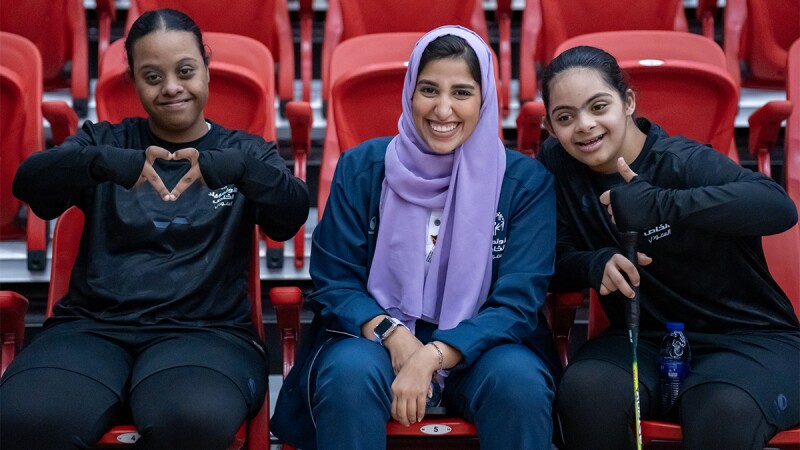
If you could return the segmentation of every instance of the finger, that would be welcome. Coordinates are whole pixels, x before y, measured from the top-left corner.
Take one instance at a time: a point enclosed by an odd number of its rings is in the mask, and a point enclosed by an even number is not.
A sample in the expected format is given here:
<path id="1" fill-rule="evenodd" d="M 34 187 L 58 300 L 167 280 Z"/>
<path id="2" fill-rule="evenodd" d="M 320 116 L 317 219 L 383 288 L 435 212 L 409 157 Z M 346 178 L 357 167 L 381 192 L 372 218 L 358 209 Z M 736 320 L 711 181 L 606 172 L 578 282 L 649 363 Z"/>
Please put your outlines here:
<path id="1" fill-rule="evenodd" d="M 406 413 L 407 412 L 406 401 L 405 399 L 399 399 L 395 398 L 395 402 L 397 403 L 397 408 L 395 418 L 400 423 L 405 426 L 409 426 L 410 424 L 408 417 Z"/>
<path id="2" fill-rule="evenodd" d="M 188 173 L 186 174 L 176 185 L 170 193 L 175 199 L 179 198 L 182 193 L 187 189 L 195 182 L 195 178 Z"/>
<path id="3" fill-rule="evenodd" d="M 426 398 L 423 394 L 417 397 L 416 408 L 416 422 L 420 422 L 425 417 L 426 407 Z"/>
<path id="4" fill-rule="evenodd" d="M 604 295 L 603 296 L 610 294 L 611 292 L 606 286 L 606 285 L 601 283 L 601 286 L 599 291 L 600 295 Z"/>
<path id="5" fill-rule="evenodd" d="M 142 175 L 147 181 L 156 191 L 159 195 L 164 201 L 169 201 L 174 200 L 171 196 L 171 194 L 164 184 L 160 177 L 151 165 L 147 164 L 143 170 Z"/>
<path id="6" fill-rule="evenodd" d="M 156 159 L 164 159 L 168 160 L 171 159 L 172 154 L 167 150 L 161 147 L 157 146 L 149 146 L 146 150 L 146 158 L 148 162 L 152 163 Z"/>
<path id="7" fill-rule="evenodd" d="M 600 195 L 599 199 L 602 204 L 610 207 L 610 190 L 607 190 Z"/>
<path id="8" fill-rule="evenodd" d="M 173 160 L 188 160 L 193 161 L 197 158 L 199 154 L 197 150 L 193 148 L 184 148 L 186 149 L 181 149 L 177 151 L 173 154 Z"/>
<path id="9" fill-rule="evenodd" d="M 638 252 L 637 255 L 638 262 L 640 266 L 646 266 L 652 263 L 653 259 L 644 253 Z"/>
<path id="10" fill-rule="evenodd" d="M 413 398 L 409 398 L 406 402 L 407 403 L 406 412 L 406 417 L 409 425 L 417 422 L 417 412 L 418 408 L 417 399 Z M 424 404 L 424 399 L 423 402 Z"/>
<path id="11" fill-rule="evenodd" d="M 617 161 L 617 165 L 618 171 L 622 176 L 626 182 L 629 182 L 637 175 L 629 166 L 625 161 L 623 157 L 619 157 Z"/>

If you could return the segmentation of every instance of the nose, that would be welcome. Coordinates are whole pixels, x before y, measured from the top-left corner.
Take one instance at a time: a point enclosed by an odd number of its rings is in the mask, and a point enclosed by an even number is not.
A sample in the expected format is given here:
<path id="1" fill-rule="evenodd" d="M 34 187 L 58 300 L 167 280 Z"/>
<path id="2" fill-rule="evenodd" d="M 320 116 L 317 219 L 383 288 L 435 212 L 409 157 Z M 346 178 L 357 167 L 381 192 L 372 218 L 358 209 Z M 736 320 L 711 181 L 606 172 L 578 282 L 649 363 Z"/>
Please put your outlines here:
<path id="1" fill-rule="evenodd" d="M 578 131 L 586 132 L 592 130 L 596 125 L 595 119 L 592 114 L 584 113 L 579 113 L 577 120 L 577 127 Z"/>
<path id="2" fill-rule="evenodd" d="M 435 113 L 437 118 L 442 120 L 446 119 L 450 117 L 452 112 L 452 99 L 447 95 L 440 95 L 435 107 Z"/>
<path id="3" fill-rule="evenodd" d="M 177 95 L 183 91 L 183 87 L 179 80 L 174 76 L 167 76 L 164 81 L 162 85 L 162 94 L 171 97 Z"/>

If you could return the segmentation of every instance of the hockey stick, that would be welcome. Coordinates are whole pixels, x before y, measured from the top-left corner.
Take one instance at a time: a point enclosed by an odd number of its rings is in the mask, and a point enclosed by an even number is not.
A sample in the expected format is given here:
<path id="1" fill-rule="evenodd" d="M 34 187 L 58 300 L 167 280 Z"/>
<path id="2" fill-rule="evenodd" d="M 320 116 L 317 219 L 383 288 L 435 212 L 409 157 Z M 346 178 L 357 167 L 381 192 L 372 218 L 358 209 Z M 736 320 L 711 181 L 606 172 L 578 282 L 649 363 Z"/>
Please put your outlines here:
<path id="1" fill-rule="evenodd" d="M 637 346 L 639 330 L 640 314 L 640 308 L 639 287 L 630 285 L 636 295 L 626 303 L 626 316 L 629 335 L 632 351 L 632 363 L 635 410 L 635 427 L 637 450 L 642 450 L 642 439 L 640 409 L 640 399 L 638 377 L 638 369 Z M 635 268 L 639 270 L 637 252 L 636 250 L 638 237 L 638 233 L 633 231 L 623 232 L 621 238 L 623 256 L 633 263 Z"/>

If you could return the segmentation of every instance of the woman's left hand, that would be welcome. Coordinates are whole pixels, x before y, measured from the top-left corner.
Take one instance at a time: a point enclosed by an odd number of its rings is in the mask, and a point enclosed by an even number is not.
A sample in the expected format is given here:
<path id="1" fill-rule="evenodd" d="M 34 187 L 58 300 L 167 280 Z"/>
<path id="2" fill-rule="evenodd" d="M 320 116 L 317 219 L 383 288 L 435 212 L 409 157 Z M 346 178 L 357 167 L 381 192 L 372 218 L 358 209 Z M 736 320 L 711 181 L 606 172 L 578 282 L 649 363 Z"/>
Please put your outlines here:
<path id="1" fill-rule="evenodd" d="M 393 418 L 406 427 L 425 418 L 426 398 L 431 395 L 431 384 L 434 372 L 441 366 L 438 353 L 431 345 L 426 345 L 419 348 L 404 364 L 391 386 L 393 397 L 391 412 Z"/>
<path id="2" fill-rule="evenodd" d="M 189 161 L 191 165 L 189 171 L 180 179 L 171 192 L 173 201 L 177 199 L 180 195 L 194 183 L 198 181 L 205 185 L 199 165 L 199 151 L 195 148 L 184 148 L 173 153 L 172 160 L 185 160 Z"/>

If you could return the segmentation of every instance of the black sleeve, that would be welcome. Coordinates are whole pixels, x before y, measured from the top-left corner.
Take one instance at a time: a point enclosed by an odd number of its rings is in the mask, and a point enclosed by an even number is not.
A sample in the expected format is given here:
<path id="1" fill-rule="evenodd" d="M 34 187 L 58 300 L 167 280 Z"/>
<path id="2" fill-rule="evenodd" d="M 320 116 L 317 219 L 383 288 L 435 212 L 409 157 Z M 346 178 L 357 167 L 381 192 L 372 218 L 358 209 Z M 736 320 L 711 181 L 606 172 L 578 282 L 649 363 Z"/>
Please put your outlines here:
<path id="1" fill-rule="evenodd" d="M 695 152 L 684 163 L 676 160 L 685 188 L 678 189 L 655 186 L 642 177 L 635 177 L 631 182 L 611 190 L 611 200 L 616 222 L 621 229 L 642 230 L 663 223 L 668 223 L 738 236 L 760 236 L 780 233 L 797 223 L 797 210 L 791 199 L 777 183 L 765 175 L 743 168 L 725 156 L 711 149 L 704 148 Z"/>
<path id="2" fill-rule="evenodd" d="M 52 149 L 37 152 L 29 156 L 19 167 L 13 182 L 12 191 L 15 196 L 29 205 L 36 215 L 46 220 L 54 219 L 76 202 L 77 197 L 84 191 L 104 182 L 112 182 L 127 188 L 132 188 L 140 176 L 145 159 L 144 150 L 126 149 L 96 142 L 94 126 L 87 121 L 78 133 L 68 138 L 63 144 Z"/>
<path id="3" fill-rule="evenodd" d="M 238 146 L 209 150 L 200 153 L 199 162 L 203 178 L 209 188 L 214 189 L 233 183 L 257 208 L 257 223 L 270 238 L 281 241 L 291 238 L 305 222 L 309 209 L 309 196 L 305 183 L 293 175 L 286 166 L 274 142 L 252 140 L 245 142 Z"/>

